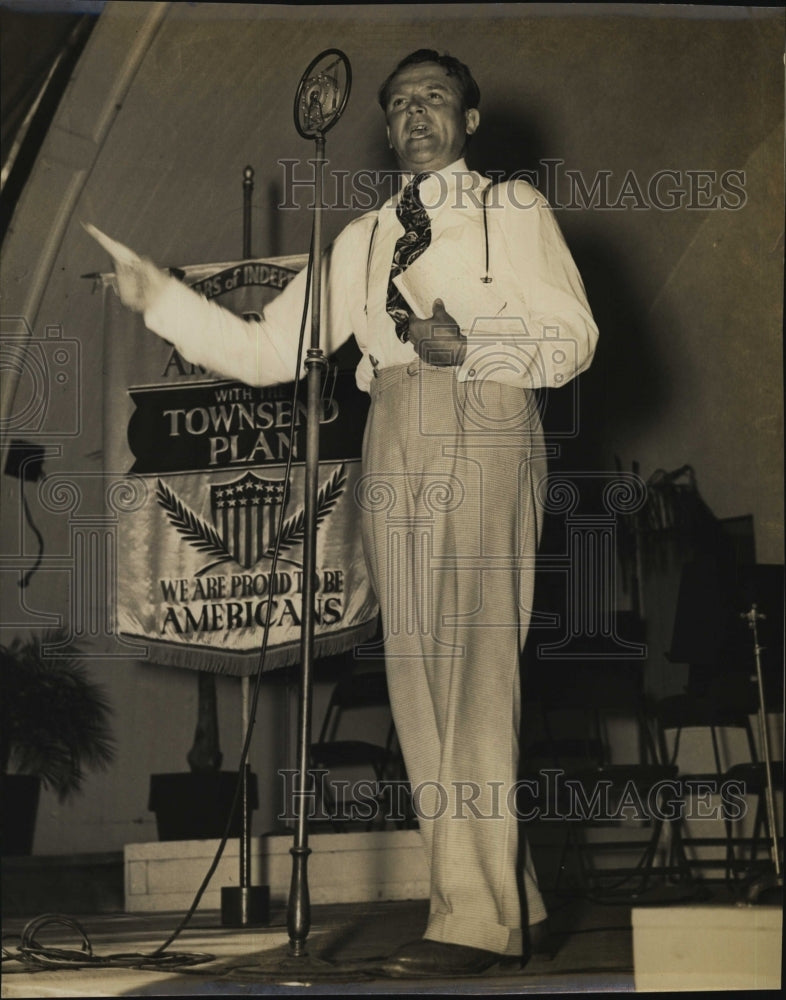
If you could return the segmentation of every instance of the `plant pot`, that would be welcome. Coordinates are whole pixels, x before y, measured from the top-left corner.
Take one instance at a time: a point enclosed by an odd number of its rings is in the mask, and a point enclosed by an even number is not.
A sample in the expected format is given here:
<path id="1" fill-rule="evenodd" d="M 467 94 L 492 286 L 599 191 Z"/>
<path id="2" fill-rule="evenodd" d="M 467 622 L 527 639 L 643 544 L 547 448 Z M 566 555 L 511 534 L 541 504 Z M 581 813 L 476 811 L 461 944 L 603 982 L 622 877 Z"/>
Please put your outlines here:
<path id="1" fill-rule="evenodd" d="M 217 771 L 213 772 L 189 772 L 151 775 L 148 808 L 156 814 L 158 837 L 160 841 L 203 839 L 218 839 L 223 835 L 238 780 L 237 772 Z M 232 818 L 230 837 L 240 837 L 242 825 L 242 802 L 240 798 Z M 256 809 L 258 804 L 256 775 L 249 775 L 248 791 L 249 810 Z"/>
<path id="2" fill-rule="evenodd" d="M 3 807 L 2 832 L 0 844 L 2 856 L 30 855 L 32 851 L 41 782 L 37 776 L 21 774 L 3 775 L 0 784 Z"/>

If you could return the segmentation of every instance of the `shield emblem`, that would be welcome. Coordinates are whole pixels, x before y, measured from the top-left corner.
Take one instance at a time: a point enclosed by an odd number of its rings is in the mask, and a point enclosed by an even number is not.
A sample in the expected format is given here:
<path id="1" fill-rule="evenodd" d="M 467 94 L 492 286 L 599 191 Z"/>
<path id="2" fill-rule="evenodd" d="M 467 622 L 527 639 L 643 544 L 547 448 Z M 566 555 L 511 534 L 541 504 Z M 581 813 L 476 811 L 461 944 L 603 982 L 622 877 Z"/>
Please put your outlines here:
<path id="1" fill-rule="evenodd" d="M 245 569 L 249 569 L 259 562 L 274 541 L 282 506 L 285 507 L 288 499 L 288 488 L 284 480 L 266 480 L 250 472 L 236 481 L 210 486 L 211 510 L 214 524 L 232 558 Z"/>

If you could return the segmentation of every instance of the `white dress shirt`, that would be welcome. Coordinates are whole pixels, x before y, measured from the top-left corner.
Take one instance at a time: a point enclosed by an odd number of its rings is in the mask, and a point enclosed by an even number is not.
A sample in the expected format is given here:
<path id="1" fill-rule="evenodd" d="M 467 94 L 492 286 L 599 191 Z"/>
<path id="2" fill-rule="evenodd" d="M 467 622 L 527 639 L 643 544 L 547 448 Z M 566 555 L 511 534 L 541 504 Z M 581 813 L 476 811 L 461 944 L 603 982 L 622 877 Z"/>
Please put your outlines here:
<path id="1" fill-rule="evenodd" d="M 431 222 L 431 245 L 402 276 L 400 288 L 418 316 L 430 316 L 433 299 L 440 298 L 467 338 L 466 360 L 455 370 L 458 381 L 489 379 L 525 388 L 563 385 L 590 365 L 598 336 L 580 276 L 545 198 L 525 181 L 518 180 L 489 188 L 489 180 L 467 169 L 463 158 L 422 181 L 419 194 Z M 264 309 L 261 321 L 242 319 L 172 278 L 144 315 L 146 326 L 174 343 L 186 360 L 250 385 L 268 385 L 291 381 L 296 374 L 297 348 L 306 284 L 306 268 Z M 395 213 L 398 194 L 379 208 L 350 222 L 323 255 L 321 345 L 328 356 L 354 335 L 362 354 L 356 373 L 357 385 L 367 392 L 375 371 L 417 359 L 413 345 L 396 337 L 394 322 L 385 309 L 392 253 L 403 228 Z"/>

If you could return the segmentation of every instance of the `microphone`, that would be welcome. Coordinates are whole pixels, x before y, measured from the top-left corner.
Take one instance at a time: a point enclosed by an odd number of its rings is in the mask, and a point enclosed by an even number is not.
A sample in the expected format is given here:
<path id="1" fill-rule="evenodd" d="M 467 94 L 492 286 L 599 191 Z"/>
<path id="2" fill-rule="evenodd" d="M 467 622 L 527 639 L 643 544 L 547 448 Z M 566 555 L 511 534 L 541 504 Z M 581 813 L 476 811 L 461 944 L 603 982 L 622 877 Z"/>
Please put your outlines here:
<path id="1" fill-rule="evenodd" d="M 346 107 L 351 87 L 351 68 L 346 55 L 338 49 L 326 49 L 313 60 L 303 74 L 299 83 L 294 102 L 294 117 L 296 128 L 303 138 L 316 138 L 324 135 L 338 120 Z"/>

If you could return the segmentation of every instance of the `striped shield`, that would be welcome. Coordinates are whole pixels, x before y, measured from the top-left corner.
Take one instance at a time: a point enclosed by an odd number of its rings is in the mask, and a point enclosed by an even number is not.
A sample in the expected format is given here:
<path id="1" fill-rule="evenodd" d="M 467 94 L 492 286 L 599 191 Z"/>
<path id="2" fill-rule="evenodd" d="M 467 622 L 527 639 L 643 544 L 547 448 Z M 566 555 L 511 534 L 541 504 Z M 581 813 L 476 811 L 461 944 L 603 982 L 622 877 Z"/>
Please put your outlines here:
<path id="1" fill-rule="evenodd" d="M 274 541 L 282 506 L 287 506 L 288 492 L 284 480 L 267 480 L 261 478 L 249 471 L 244 477 L 231 482 L 210 486 L 212 516 L 216 528 L 235 561 L 245 569 L 250 569 L 261 560 Z"/>

